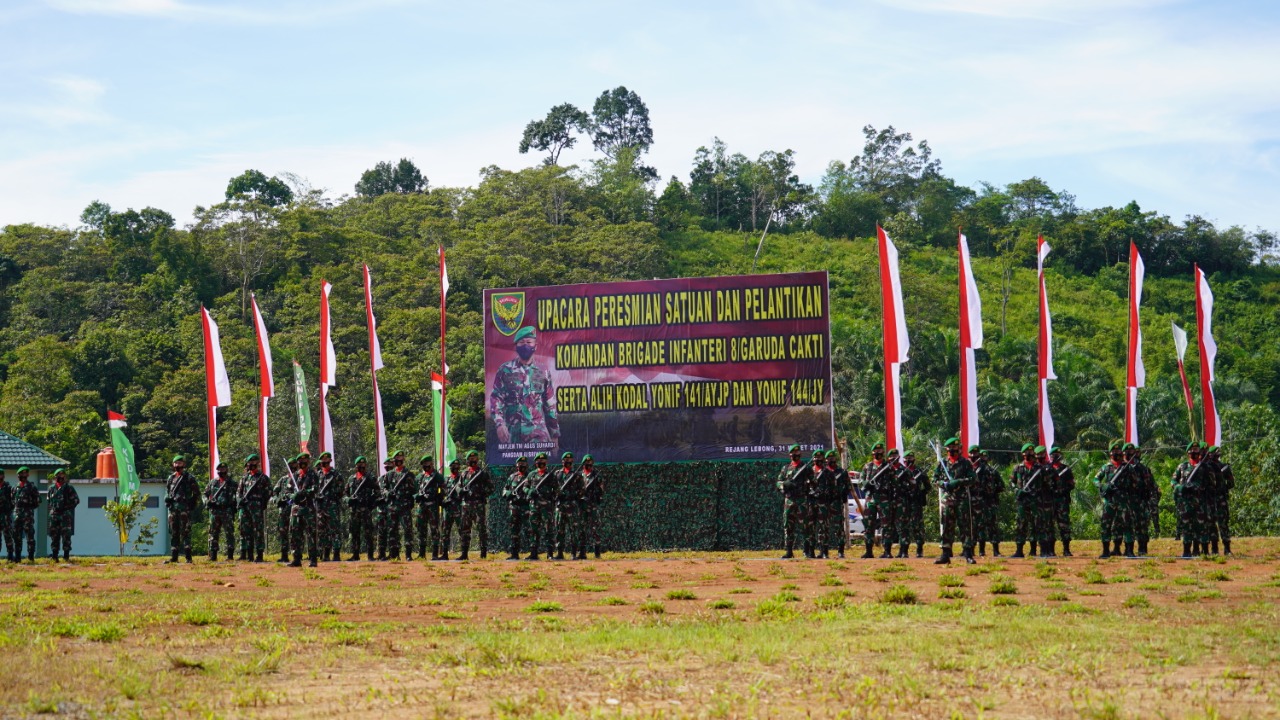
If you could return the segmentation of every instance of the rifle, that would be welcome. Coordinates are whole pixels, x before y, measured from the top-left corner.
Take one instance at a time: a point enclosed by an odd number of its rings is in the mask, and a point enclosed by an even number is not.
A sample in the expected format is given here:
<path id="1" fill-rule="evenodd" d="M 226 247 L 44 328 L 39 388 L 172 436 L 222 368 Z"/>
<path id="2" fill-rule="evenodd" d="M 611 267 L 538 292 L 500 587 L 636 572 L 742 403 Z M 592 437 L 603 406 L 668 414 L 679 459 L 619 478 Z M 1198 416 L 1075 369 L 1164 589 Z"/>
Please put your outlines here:
<path id="1" fill-rule="evenodd" d="M 885 472 L 893 467 L 897 463 L 891 462 L 886 462 L 884 467 L 871 478 L 866 484 L 867 487 L 873 487 L 880 478 Z"/>
<path id="2" fill-rule="evenodd" d="M 318 498 L 325 495 L 327 490 L 332 483 L 333 478 L 337 476 L 336 471 L 332 471 L 327 477 L 324 484 L 318 489 L 316 494 Z"/>
<path id="3" fill-rule="evenodd" d="M 531 489 L 529 494 L 531 499 L 535 497 L 542 486 L 546 479 L 553 476 L 553 473 L 548 471 L 542 475 L 537 484 Z"/>
<path id="4" fill-rule="evenodd" d="M 218 500 L 227 487 L 227 483 L 224 481 L 216 490 L 214 494 L 208 499 L 207 505 L 212 508 Z"/>
<path id="5" fill-rule="evenodd" d="M 1043 465 L 1033 473 L 1033 475 L 1018 489 L 1024 493 L 1028 492 L 1030 487 L 1033 482 L 1043 471 Z"/>

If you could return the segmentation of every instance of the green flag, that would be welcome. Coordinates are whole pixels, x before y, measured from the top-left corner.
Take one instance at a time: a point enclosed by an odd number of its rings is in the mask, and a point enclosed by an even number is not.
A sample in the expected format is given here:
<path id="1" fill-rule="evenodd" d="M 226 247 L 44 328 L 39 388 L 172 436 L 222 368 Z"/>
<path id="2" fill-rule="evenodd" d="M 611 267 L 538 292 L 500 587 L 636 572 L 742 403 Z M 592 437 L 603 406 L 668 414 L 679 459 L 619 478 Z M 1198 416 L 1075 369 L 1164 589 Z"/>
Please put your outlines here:
<path id="1" fill-rule="evenodd" d="M 432 396 L 434 435 L 436 439 L 436 455 L 439 455 L 439 437 L 445 437 L 444 456 L 440 463 L 442 473 L 457 456 L 457 450 L 453 438 L 447 429 L 451 423 L 451 408 L 446 404 L 443 414 L 444 428 L 441 423 L 442 418 L 441 407 L 443 388 L 442 378 L 437 374 L 433 373 L 432 384 Z"/>
<path id="2" fill-rule="evenodd" d="M 311 430 L 311 420 L 305 375 L 299 363 L 295 360 L 293 364 L 294 371 L 295 397 L 298 421 L 300 447 L 305 453 L 309 441 Z"/>
<path id="3" fill-rule="evenodd" d="M 127 502 L 139 489 L 139 480 L 134 455 L 134 450 L 124 431 L 127 426 L 124 416 L 108 410 L 108 422 L 111 434 L 113 451 L 116 459 L 118 480 L 118 496 L 120 502 Z"/>

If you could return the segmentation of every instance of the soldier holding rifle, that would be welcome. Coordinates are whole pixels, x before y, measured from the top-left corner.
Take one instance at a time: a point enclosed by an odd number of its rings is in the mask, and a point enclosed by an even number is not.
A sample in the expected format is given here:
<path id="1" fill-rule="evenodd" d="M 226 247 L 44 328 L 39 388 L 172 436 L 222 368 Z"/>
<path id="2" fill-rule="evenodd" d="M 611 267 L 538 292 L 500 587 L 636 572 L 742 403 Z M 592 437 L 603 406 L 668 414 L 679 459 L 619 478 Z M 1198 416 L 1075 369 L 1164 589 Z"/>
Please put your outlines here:
<path id="1" fill-rule="evenodd" d="M 941 509 L 941 554 L 934 564 L 949 564 L 953 554 L 953 545 L 958 534 L 962 545 L 963 556 L 967 564 L 974 564 L 975 520 L 972 505 L 971 488 L 973 481 L 973 465 L 961 454 L 959 438 L 951 437 L 944 444 L 947 449 L 947 456 L 944 460 L 939 454 L 933 482 L 942 490 Z"/>

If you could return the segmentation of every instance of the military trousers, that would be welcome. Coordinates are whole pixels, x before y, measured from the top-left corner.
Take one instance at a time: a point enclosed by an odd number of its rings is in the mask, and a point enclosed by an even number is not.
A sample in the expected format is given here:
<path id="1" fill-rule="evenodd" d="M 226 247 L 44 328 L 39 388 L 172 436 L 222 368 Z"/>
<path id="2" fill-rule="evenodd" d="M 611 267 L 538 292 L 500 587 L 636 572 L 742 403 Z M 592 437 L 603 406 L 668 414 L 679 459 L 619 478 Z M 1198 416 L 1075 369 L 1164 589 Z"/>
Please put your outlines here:
<path id="1" fill-rule="evenodd" d="M 234 556 L 235 547 L 234 536 L 235 529 L 234 516 L 234 509 L 210 509 L 209 513 L 208 534 L 208 544 L 211 557 L 217 555 L 220 541 L 225 536 L 226 554 L 229 558 Z"/>

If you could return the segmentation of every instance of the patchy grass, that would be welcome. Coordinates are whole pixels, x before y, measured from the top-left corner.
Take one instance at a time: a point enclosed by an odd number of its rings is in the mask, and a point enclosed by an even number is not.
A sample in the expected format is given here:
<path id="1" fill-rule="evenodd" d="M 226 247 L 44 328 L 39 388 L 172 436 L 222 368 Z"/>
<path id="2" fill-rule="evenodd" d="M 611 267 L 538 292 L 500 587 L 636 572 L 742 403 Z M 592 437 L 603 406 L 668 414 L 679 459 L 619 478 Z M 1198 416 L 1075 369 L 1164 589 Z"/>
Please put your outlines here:
<path id="1" fill-rule="evenodd" d="M 666 592 L 666 598 L 669 600 L 696 600 L 696 595 L 691 590 L 685 589 L 674 589 Z"/>
<path id="2" fill-rule="evenodd" d="M 1012 578 L 1001 575 L 998 575 L 992 578 L 988 589 L 991 594 L 996 595 L 1010 595 L 1017 594 L 1018 590 L 1016 585 Z"/>
<path id="3" fill-rule="evenodd" d="M 915 590 L 905 585 L 897 584 L 885 589 L 878 598 L 881 603 L 899 605 L 912 605 L 918 603 L 918 596 Z"/>
<path id="4" fill-rule="evenodd" d="M 526 610 L 532 613 L 546 613 L 561 612 L 565 609 L 560 602 L 540 600 L 529 605 Z"/>
<path id="5" fill-rule="evenodd" d="M 726 599 L 716 599 L 708 602 L 707 607 L 713 610 L 733 610 L 736 606 L 736 602 Z"/>

